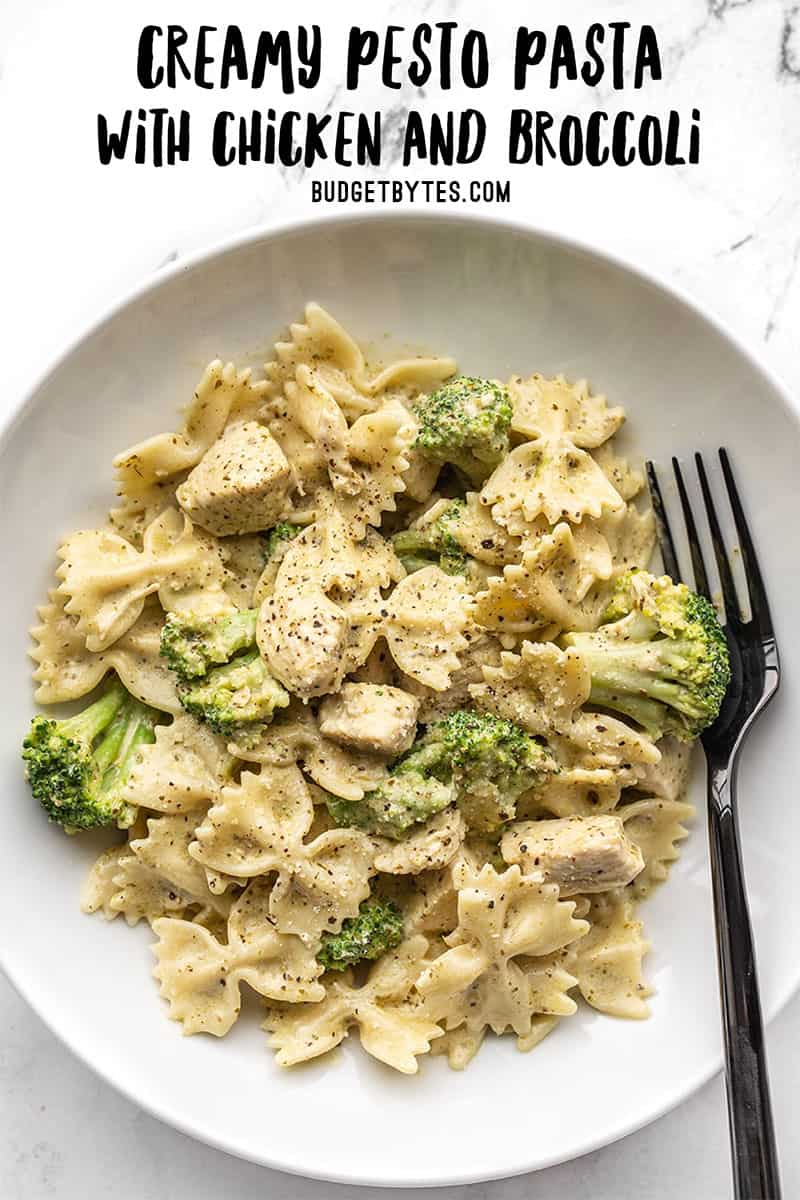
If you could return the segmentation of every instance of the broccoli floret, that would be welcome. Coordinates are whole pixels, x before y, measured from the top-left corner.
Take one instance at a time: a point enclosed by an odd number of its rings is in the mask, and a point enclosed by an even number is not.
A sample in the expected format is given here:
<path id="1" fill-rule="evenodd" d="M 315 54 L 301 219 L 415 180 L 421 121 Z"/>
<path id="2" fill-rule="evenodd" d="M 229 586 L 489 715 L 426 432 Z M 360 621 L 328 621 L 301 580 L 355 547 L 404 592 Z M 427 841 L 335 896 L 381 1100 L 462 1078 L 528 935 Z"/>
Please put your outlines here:
<path id="1" fill-rule="evenodd" d="M 471 829 L 490 833 L 515 816 L 516 800 L 556 768 L 542 744 L 511 721 L 471 710 L 459 710 L 432 725 L 414 745 L 391 766 L 388 779 L 357 802 L 328 797 L 327 806 L 337 824 L 354 826 L 398 840 L 411 828 L 457 801 Z"/>
<path id="2" fill-rule="evenodd" d="M 400 944 L 404 935 L 404 924 L 403 915 L 393 902 L 380 899 L 370 899 L 361 903 L 358 916 L 344 921 L 339 934 L 323 934 L 321 947 L 317 955 L 318 962 L 327 970 L 341 971 L 361 961 L 373 961 Z"/>
<path id="3" fill-rule="evenodd" d="M 223 617 L 209 617 L 190 613 L 186 614 L 169 613 L 161 632 L 160 652 L 172 670 L 184 681 L 200 678 L 206 675 L 212 666 L 227 663 L 235 654 L 255 646 L 257 610 L 242 611 Z"/>
<path id="4" fill-rule="evenodd" d="M 303 530 L 303 526 L 284 521 L 271 528 L 263 537 L 263 549 L 265 563 L 277 558 L 282 558 L 288 548 L 289 543 Z"/>
<path id="5" fill-rule="evenodd" d="M 154 730 L 159 714 L 129 695 L 120 682 L 114 680 L 95 702 L 70 718 L 55 720 L 39 715 L 34 717 L 22 751 L 32 792 L 51 818 L 70 831 L 117 824 L 121 828 L 128 828 L 135 820 L 137 808 L 121 798 L 138 747 L 155 741 Z"/>
<path id="6" fill-rule="evenodd" d="M 503 386 L 491 380 L 461 376 L 453 379 L 419 402 L 415 408 L 419 429 L 416 444 L 425 456 L 437 462 L 451 464 L 458 468 L 474 486 L 480 486 L 509 450 L 508 432 L 513 412 L 508 390 Z"/>
<path id="7" fill-rule="evenodd" d="M 446 574 L 466 574 L 468 557 L 457 541 L 453 531 L 464 511 L 465 502 L 459 498 L 448 502 L 439 515 L 425 524 L 393 534 L 392 541 L 395 552 L 409 573 L 430 565 L 438 565 Z"/>
<path id="8" fill-rule="evenodd" d="M 730 664 L 726 639 L 711 602 L 665 576 L 657 578 L 644 571 L 629 571 L 619 579 L 597 632 L 568 634 L 562 641 L 580 651 L 591 673 L 590 702 L 633 719 L 654 739 L 669 733 L 687 742 L 694 739 L 717 718 L 730 680 Z"/>
<path id="9" fill-rule="evenodd" d="M 288 692 L 270 675 L 256 648 L 237 656 L 224 665 L 211 669 L 200 681 L 179 683 L 178 694 L 183 707 L 190 713 L 206 723 L 217 733 L 246 745 L 255 745 L 271 720 L 276 709 L 288 706 L 290 699 Z"/>
<path id="10" fill-rule="evenodd" d="M 545 776 L 556 769 L 553 761 L 540 741 L 512 722 L 484 712 L 461 708 L 430 726 L 417 745 L 417 755 L 427 756 L 429 772 L 436 774 L 449 770 L 456 789 L 458 803 L 471 829 L 491 834 L 515 816 L 517 801 L 522 794 L 540 784 Z"/>
<path id="11" fill-rule="evenodd" d="M 326 799 L 328 810 L 337 825 L 357 828 L 396 840 L 401 839 L 412 826 L 423 822 L 448 807 L 455 799 L 453 784 L 430 777 L 419 771 L 407 770 L 391 772 L 386 780 L 359 801 L 349 801 L 330 795 Z"/>

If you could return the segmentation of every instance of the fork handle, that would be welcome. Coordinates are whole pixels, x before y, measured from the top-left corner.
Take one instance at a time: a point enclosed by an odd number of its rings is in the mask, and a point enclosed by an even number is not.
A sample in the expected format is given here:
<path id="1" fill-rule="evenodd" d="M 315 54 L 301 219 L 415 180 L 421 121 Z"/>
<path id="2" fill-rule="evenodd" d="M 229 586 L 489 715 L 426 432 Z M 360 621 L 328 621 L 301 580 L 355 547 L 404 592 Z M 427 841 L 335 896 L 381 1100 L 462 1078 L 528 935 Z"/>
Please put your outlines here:
<path id="1" fill-rule="evenodd" d="M 751 925 L 746 896 L 735 807 L 735 762 L 722 768 L 709 766 L 708 786 L 710 849 L 726 1070 L 726 1081 L 736 1200 L 780 1200 L 780 1182 L 769 1089 L 763 1026 Z"/>

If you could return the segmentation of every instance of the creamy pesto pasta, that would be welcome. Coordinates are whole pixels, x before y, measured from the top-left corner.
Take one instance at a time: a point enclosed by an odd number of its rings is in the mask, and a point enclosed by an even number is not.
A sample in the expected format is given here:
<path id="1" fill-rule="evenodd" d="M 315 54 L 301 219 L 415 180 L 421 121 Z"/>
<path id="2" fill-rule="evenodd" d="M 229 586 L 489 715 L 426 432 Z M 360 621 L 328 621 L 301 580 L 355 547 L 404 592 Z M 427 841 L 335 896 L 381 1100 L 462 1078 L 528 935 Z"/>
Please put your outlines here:
<path id="1" fill-rule="evenodd" d="M 283 1067 L 323 1055 L 357 1029 L 364 1050 L 400 1072 L 414 1073 L 430 1051 L 464 1068 L 490 1031 L 530 1050 L 583 1002 L 614 1017 L 644 1018 L 650 992 L 641 967 L 647 948 L 636 904 L 667 876 L 693 810 L 683 799 L 692 734 L 673 713 L 668 688 L 656 699 L 621 695 L 596 666 L 618 617 L 642 621 L 670 581 L 647 575 L 655 532 L 640 473 L 614 450 L 624 414 L 581 382 L 533 375 L 502 381 L 460 376 L 451 358 L 409 357 L 379 365 L 320 306 L 310 303 L 259 376 L 218 361 L 209 364 L 176 429 L 129 448 L 115 459 L 118 500 L 102 527 L 74 532 L 59 547 L 58 579 L 33 628 L 36 698 L 43 706 L 81 700 L 85 715 L 36 717 L 24 752 L 31 786 L 51 817 L 71 831 L 101 825 L 125 831 L 96 861 L 82 891 L 83 910 L 150 926 L 164 1011 L 188 1033 L 226 1034 L 238 1018 L 244 988 L 263 1000 L 265 1040 Z"/>

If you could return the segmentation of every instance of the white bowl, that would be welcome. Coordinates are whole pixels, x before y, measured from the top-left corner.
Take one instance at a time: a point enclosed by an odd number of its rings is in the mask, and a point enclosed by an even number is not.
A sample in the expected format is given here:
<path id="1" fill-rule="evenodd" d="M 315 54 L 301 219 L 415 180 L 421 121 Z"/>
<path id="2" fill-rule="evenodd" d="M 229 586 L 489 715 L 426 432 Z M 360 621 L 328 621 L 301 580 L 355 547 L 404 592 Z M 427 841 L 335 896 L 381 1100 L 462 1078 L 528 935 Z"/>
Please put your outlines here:
<path id="1" fill-rule="evenodd" d="M 452 1184 L 520 1173 L 573 1157 L 621 1136 L 676 1105 L 721 1066 L 720 1032 L 705 831 L 700 817 L 672 878 L 642 910 L 653 949 L 645 965 L 656 991 L 649 1022 L 623 1022 L 586 1010 L 561 1025 L 532 1055 L 518 1054 L 511 1039 L 490 1040 L 465 1074 L 452 1073 L 441 1059 L 426 1061 L 418 1077 L 398 1077 L 350 1045 L 322 1061 L 289 1073 L 276 1068 L 254 1014 L 244 1014 L 228 1039 L 181 1038 L 150 978 L 150 933 L 79 913 L 78 886 L 95 851 L 90 838 L 68 839 L 46 822 L 24 786 L 18 748 L 32 709 L 26 630 L 50 583 L 56 543 L 62 534 L 103 515 L 112 495 L 111 456 L 133 441 L 169 427 L 209 358 L 262 362 L 272 337 L 313 298 L 329 308 L 358 338 L 453 353 L 464 371 L 499 376 L 532 370 L 583 377 L 629 410 L 631 448 L 666 464 L 671 454 L 728 446 L 737 470 L 769 585 L 785 668 L 785 687 L 748 744 L 741 775 L 741 820 L 765 1011 L 771 1017 L 799 984 L 800 952 L 793 865 L 800 854 L 800 807 L 795 803 L 798 715 L 796 607 L 800 581 L 800 522 L 797 518 L 798 416 L 779 386 L 740 345 L 688 302 L 628 266 L 566 241 L 501 222 L 388 215 L 302 224 L 246 238 L 179 265 L 134 294 L 66 354 L 14 416 L 0 441 L 0 516 L 6 583 L 0 598 L 0 658 L 5 663 L 0 771 L 5 808 L 0 846 L 4 964 L 11 978 L 50 1027 L 97 1072 L 143 1107 L 196 1138 L 260 1163 L 331 1180 L 390 1185 Z M 694 800 L 703 808 L 702 769 L 697 765 Z"/>

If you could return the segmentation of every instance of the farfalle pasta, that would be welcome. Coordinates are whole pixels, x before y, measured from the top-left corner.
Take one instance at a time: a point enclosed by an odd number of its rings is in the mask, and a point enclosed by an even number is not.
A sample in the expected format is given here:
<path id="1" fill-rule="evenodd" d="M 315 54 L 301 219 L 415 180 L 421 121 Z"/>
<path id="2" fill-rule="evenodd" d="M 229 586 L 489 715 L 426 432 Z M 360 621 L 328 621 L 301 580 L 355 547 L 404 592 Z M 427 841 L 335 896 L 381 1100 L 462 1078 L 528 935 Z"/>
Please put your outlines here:
<path id="1" fill-rule="evenodd" d="M 655 523 L 641 496 L 644 476 L 615 449 L 625 414 L 579 379 L 461 377 L 449 357 L 411 356 L 377 363 L 327 311 L 311 303 L 259 373 L 212 361 L 178 420 L 113 460 L 118 497 L 105 522 L 62 539 L 57 578 L 32 630 L 36 699 L 45 706 L 80 701 L 79 713 L 37 715 L 23 750 L 32 791 L 50 817 L 71 832 L 102 826 L 125 831 L 99 855 L 80 893 L 83 911 L 153 929 L 156 978 L 169 1015 L 188 1034 L 225 1035 L 239 1017 L 246 989 L 260 998 L 267 1043 L 283 1068 L 329 1053 L 355 1031 L 365 1052 L 402 1073 L 414 1074 L 429 1053 L 462 1070 L 489 1036 L 511 1035 L 525 1052 L 572 1018 L 582 1002 L 615 1017 L 647 1016 L 646 940 L 637 905 L 670 874 L 693 814 L 685 795 L 691 742 L 724 692 L 724 664 L 680 616 L 687 601 L 678 586 L 649 574 Z M 704 691 L 675 671 L 649 694 L 646 681 L 678 624 L 713 683 Z M 629 646 L 650 637 L 640 664 Z"/>

